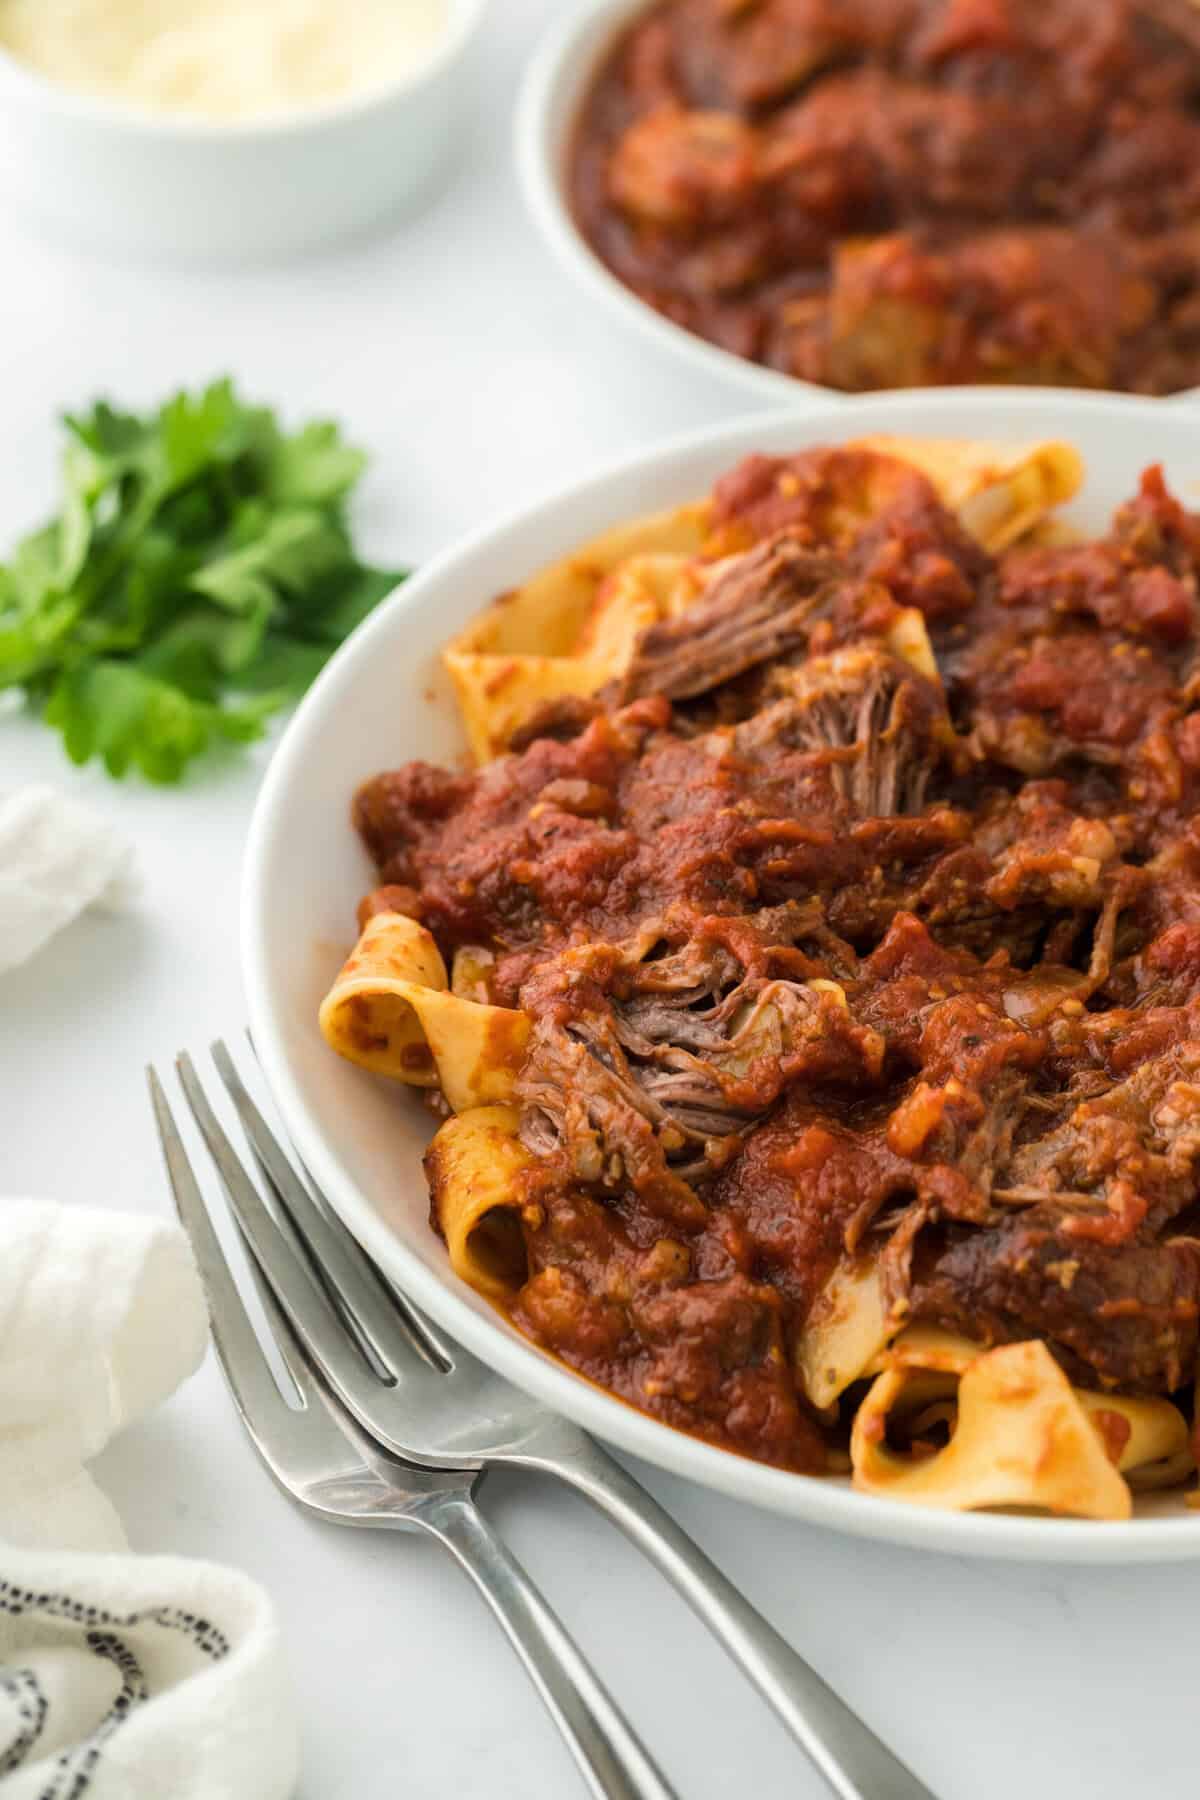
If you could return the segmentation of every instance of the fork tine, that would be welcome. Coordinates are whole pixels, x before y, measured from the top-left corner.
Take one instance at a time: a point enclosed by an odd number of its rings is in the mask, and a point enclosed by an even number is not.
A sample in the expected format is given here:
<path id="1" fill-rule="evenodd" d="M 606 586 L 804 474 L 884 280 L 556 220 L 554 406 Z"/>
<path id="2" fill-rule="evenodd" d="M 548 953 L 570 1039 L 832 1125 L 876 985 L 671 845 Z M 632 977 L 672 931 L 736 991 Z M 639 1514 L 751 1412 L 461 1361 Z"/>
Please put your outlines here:
<path id="1" fill-rule="evenodd" d="M 341 1232 L 408 1326 L 426 1358 L 444 1371 L 453 1370 L 456 1360 L 472 1360 L 460 1345 L 449 1343 L 431 1319 L 374 1261 L 346 1228 L 305 1165 L 297 1158 L 306 1183 L 331 1227 Z M 252 1029 L 247 1025 L 244 1035 L 257 1065 L 258 1055 Z M 225 1054 L 236 1075 L 236 1068 L 226 1049 Z"/>
<path id="2" fill-rule="evenodd" d="M 164 1091 L 153 1065 L 146 1072 L 157 1129 L 177 1212 L 192 1248 L 205 1292 L 216 1351 L 239 1410 L 256 1443 L 266 1455 L 266 1442 L 275 1443 L 291 1434 L 295 1415 L 279 1390 L 220 1245 Z M 278 1329 L 276 1334 L 291 1377 L 297 1379 L 295 1355 L 287 1356 Z M 307 1381 L 297 1382 L 300 1396 L 308 1401 Z M 279 1315 L 268 1305 L 268 1318 L 274 1326 Z"/>
<path id="3" fill-rule="evenodd" d="M 397 1358 L 407 1363 L 413 1351 L 441 1373 L 451 1365 L 431 1332 L 427 1343 L 407 1315 L 405 1306 L 383 1288 L 370 1261 L 315 1187 L 321 1206 L 299 1176 L 247 1089 L 224 1042 L 219 1039 L 210 1046 L 213 1061 L 236 1110 L 247 1137 L 301 1241 L 308 1250 L 319 1273 L 381 1367 L 398 1376 Z"/>
<path id="4" fill-rule="evenodd" d="M 188 1054 L 177 1057 L 177 1068 L 186 1098 L 220 1174 L 229 1204 L 263 1275 L 313 1363 L 353 1413 L 368 1418 L 375 1402 L 387 1388 L 367 1361 L 334 1308 L 328 1294 L 272 1214 L 252 1182 L 211 1107 Z M 419 1370 L 440 1381 L 421 1363 L 411 1363 L 405 1378 Z"/>

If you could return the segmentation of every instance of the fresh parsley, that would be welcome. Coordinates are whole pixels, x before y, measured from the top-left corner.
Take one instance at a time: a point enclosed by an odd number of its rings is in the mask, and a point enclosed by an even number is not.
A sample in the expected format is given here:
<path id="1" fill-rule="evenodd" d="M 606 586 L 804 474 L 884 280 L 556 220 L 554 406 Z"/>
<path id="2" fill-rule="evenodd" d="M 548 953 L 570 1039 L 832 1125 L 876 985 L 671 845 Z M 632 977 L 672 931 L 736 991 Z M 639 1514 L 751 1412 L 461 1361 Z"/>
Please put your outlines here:
<path id="1" fill-rule="evenodd" d="M 15 687 L 61 736 L 74 763 L 100 756 L 114 778 L 133 768 L 154 782 L 176 782 L 190 761 L 215 742 L 245 743 L 262 735 L 266 719 L 301 696 L 331 653 L 403 575 L 367 567 L 355 557 L 344 512 L 366 457 L 343 441 L 335 423 L 313 422 L 289 436 L 269 409 L 245 405 L 227 379 L 194 394 L 181 391 L 148 417 L 122 413 L 100 401 L 86 415 L 65 417 L 61 513 L 23 540 L 0 573 L 0 690 Z"/>

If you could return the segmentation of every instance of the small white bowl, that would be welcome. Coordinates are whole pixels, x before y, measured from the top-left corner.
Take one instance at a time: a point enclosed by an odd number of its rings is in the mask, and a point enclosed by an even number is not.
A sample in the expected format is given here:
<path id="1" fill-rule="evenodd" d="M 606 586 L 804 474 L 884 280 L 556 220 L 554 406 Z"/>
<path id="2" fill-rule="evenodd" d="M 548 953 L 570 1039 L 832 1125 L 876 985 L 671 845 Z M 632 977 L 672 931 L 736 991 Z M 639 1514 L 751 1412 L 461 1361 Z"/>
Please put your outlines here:
<path id="1" fill-rule="evenodd" d="M 0 50 L 0 191 L 11 208 L 28 213 L 57 237 L 106 251 L 159 259 L 211 262 L 274 259 L 366 230 L 427 192 L 469 111 L 465 64 L 486 0 L 451 0 L 447 29 L 425 57 L 399 78 L 331 103 L 229 124 L 153 113 L 59 87 Z"/>
<path id="2" fill-rule="evenodd" d="M 414 758 L 453 764 L 464 744 L 438 651 L 490 599 L 619 521 L 692 499 L 749 451 L 786 452 L 877 432 L 1024 441 L 1063 436 L 1084 454 L 1088 478 L 1068 516 L 1086 531 L 1101 531 L 1115 506 L 1134 492 L 1142 466 L 1160 460 L 1177 493 L 1191 494 L 1200 471 L 1200 436 L 1190 410 L 1140 398 L 1022 389 L 959 389 L 871 396 L 754 415 L 632 456 L 474 534 L 432 560 L 377 609 L 332 658 L 292 719 L 259 792 L 244 857 L 241 930 L 243 975 L 255 1048 L 291 1139 L 333 1206 L 391 1279 L 482 1360 L 559 1412 L 632 1454 L 734 1497 L 810 1522 L 887 1542 L 956 1554 L 1112 1565 L 1200 1558 L 1200 1518 L 1177 1493 L 1139 1496 L 1133 1521 L 1113 1523 L 929 1510 L 855 1492 L 844 1481 L 793 1474 L 711 1446 L 634 1409 L 539 1350 L 452 1272 L 443 1242 L 432 1232 L 421 1158 L 433 1124 L 412 1096 L 334 1056 L 317 1029 L 318 1006 L 355 938 L 354 907 L 377 877 L 350 820 L 350 795 L 365 778 Z"/>
<path id="3" fill-rule="evenodd" d="M 570 275 L 643 335 L 701 369 L 736 383 L 746 395 L 763 400 L 795 404 L 804 393 L 845 399 L 841 391 L 794 377 L 752 362 L 705 340 L 665 317 L 623 284 L 593 251 L 572 217 L 567 191 L 568 157 L 581 104 L 603 59 L 629 21 L 647 9 L 648 0 L 582 0 L 547 33 L 529 67 L 517 105 L 516 144 L 518 170 L 527 205 L 548 246 Z"/>
<path id="4" fill-rule="evenodd" d="M 582 0 L 548 32 L 529 68 L 519 99 L 516 118 L 516 148 L 519 173 L 528 208 L 552 252 L 572 277 L 646 337 L 697 368 L 735 383 L 746 396 L 768 402 L 796 404 L 805 393 L 845 400 L 846 392 L 770 369 L 717 346 L 665 317 L 623 284 L 593 251 L 574 221 L 568 200 L 567 177 L 571 141 L 581 104 L 602 61 L 624 28 L 650 5 L 650 0 Z M 1200 397 L 1199 387 L 1173 395 L 1171 399 Z"/>

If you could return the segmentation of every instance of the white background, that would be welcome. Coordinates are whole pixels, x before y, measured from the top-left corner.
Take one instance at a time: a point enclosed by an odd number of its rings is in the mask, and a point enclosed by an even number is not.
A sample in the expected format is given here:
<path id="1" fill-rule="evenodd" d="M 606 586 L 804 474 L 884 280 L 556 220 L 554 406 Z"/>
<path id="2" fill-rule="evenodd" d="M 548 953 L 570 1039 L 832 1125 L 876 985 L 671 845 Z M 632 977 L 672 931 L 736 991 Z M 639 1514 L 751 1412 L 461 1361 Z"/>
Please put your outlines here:
<path id="1" fill-rule="evenodd" d="M 251 394 L 300 415 L 334 413 L 373 454 L 360 521 L 378 559 L 419 560 L 480 520 L 647 441 L 745 410 L 738 394 L 660 358 L 579 297 L 541 250 L 518 202 L 510 150 L 510 112 L 520 73 L 553 0 L 495 0 L 482 48 L 478 114 L 457 173 L 425 216 L 374 241 L 283 269 L 199 275 L 110 266 L 47 246 L 0 219 L 0 388 L 4 444 L 0 542 L 38 520 L 52 499 L 56 413 L 101 393 L 135 406 L 229 369 Z M 647 1483 L 817 1667 L 946 1800 L 1100 1800 L 1195 1791 L 1200 1574 L 1192 1567 L 1073 1572 L 935 1558 L 825 1535 L 644 1471 Z M 230 1560 L 259 1577 L 281 1612 L 302 1710 L 305 1799 L 570 1800 L 580 1791 L 565 1754 L 482 1605 L 436 1548 L 416 1538 L 339 1533 L 296 1516 L 253 1461 L 212 1361 L 161 1414 L 104 1455 L 100 1472 L 139 1547 Z M 165 1213 L 168 1200 L 144 1096 L 142 1064 L 238 1030 L 244 1014 L 235 950 L 240 847 L 265 753 L 207 770 L 181 790 L 159 791 L 70 769 L 54 736 L 24 719 L 0 717 L 0 783 L 48 779 L 86 798 L 137 840 L 146 882 L 139 910 L 121 919 L 85 918 L 33 963 L 0 982 L 0 1190 Z M 769 1714 L 654 1573 L 582 1503 L 542 1484 L 495 1477 L 483 1503 L 585 1644 L 687 1800 L 814 1800 L 825 1791 Z"/>

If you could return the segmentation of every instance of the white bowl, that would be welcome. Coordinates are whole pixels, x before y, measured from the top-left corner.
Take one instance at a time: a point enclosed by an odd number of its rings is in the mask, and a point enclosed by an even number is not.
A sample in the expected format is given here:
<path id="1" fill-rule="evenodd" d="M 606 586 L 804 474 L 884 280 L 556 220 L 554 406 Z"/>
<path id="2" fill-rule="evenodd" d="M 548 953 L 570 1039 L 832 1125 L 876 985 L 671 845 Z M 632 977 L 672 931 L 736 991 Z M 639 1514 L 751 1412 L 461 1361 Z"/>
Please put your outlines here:
<path id="1" fill-rule="evenodd" d="M 151 113 L 59 88 L 0 50 L 0 189 L 10 207 L 28 214 L 58 237 L 108 252 L 185 261 L 261 260 L 287 255 L 365 230 L 425 194 L 471 113 L 466 58 L 484 7 L 484 0 L 451 0 L 448 27 L 427 56 L 401 77 L 336 102 L 232 124 Z"/>
<path id="2" fill-rule="evenodd" d="M 1148 400 L 1027 390 L 962 389 L 868 397 L 783 415 L 768 412 L 640 454 L 484 529 L 433 560 L 376 611 L 335 656 L 297 711 L 270 766 L 251 825 L 244 868 L 242 954 L 252 1032 L 269 1084 L 298 1149 L 340 1215 L 392 1279 L 480 1358 L 552 1407 L 626 1450 L 711 1487 L 796 1517 L 878 1539 L 956 1553 L 1103 1563 L 1200 1556 L 1200 1516 L 1175 1495 L 1140 1504 L 1136 1520 L 1119 1524 L 929 1511 L 858 1494 L 843 1483 L 788 1473 L 706 1445 L 627 1406 L 536 1349 L 451 1272 L 443 1245 L 429 1228 L 427 1190 L 419 1161 L 430 1125 L 410 1095 L 340 1060 L 325 1046 L 317 1027 L 317 1006 L 355 937 L 354 906 L 376 877 L 350 822 L 350 797 L 364 778 L 413 758 L 453 761 L 464 744 L 437 655 L 444 642 L 494 596 L 611 524 L 695 497 L 749 450 L 782 452 L 874 431 L 1021 439 L 1059 435 L 1076 442 L 1088 461 L 1088 486 L 1070 514 L 1087 529 L 1100 530 L 1114 506 L 1133 492 L 1143 465 L 1160 459 L 1181 495 L 1192 493 L 1200 473 L 1200 438 L 1192 412 Z"/>
<path id="3" fill-rule="evenodd" d="M 805 394 L 845 399 L 843 391 L 767 368 L 715 345 L 664 316 L 622 283 L 591 248 L 573 219 L 567 196 L 567 168 L 571 141 L 581 104 L 600 63 L 625 26 L 648 7 L 649 0 L 583 0 L 549 31 L 527 71 L 516 113 L 516 151 L 520 180 L 531 215 L 557 260 L 576 281 L 649 339 L 702 370 L 736 383 L 748 397 L 796 405 Z M 1190 398 L 1200 394 L 1200 387 L 1184 391 Z"/>

